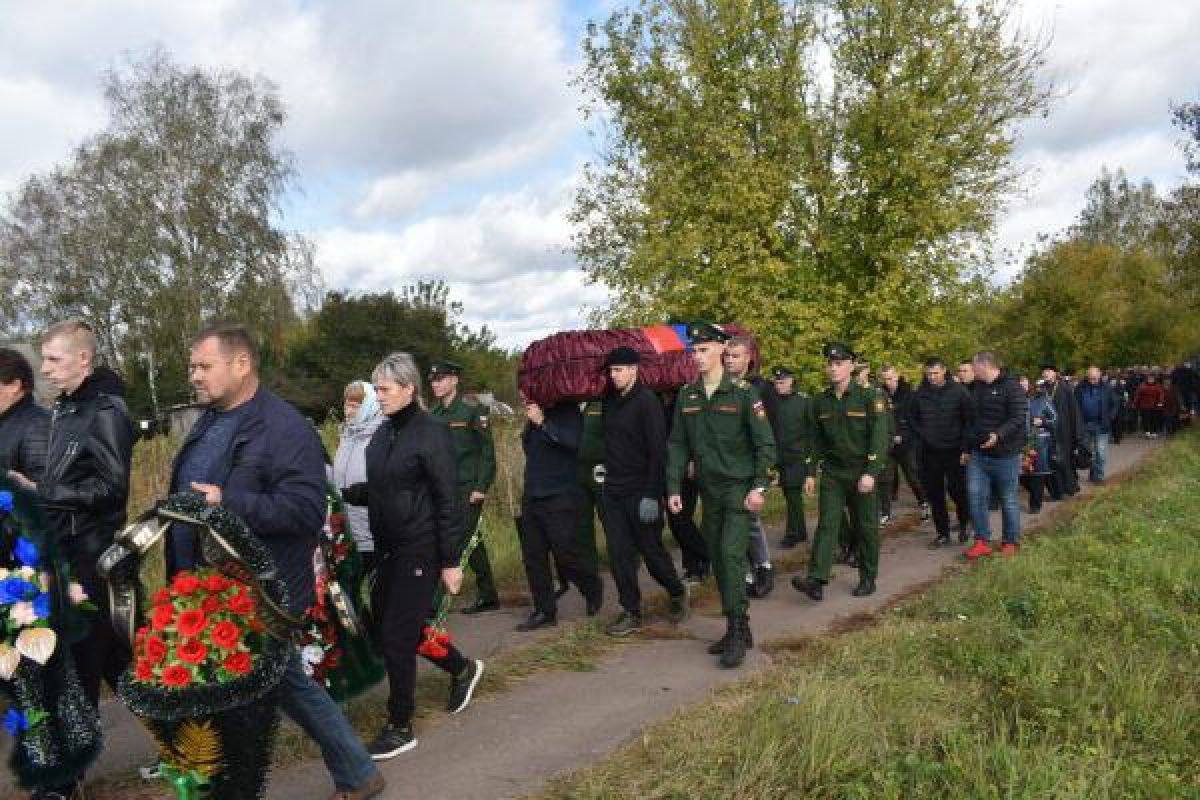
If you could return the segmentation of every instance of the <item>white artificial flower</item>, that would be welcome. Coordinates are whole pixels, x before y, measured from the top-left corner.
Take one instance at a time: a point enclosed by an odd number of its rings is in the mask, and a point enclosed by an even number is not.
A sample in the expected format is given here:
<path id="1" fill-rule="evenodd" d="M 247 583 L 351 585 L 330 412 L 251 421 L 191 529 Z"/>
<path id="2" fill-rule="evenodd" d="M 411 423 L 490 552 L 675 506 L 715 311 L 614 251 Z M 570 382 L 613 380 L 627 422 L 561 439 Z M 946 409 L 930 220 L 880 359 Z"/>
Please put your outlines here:
<path id="1" fill-rule="evenodd" d="M 18 627 L 24 627 L 32 624 L 37 621 L 37 617 L 31 602 L 22 601 L 12 604 L 9 614 L 11 622 Z"/>
<path id="2" fill-rule="evenodd" d="M 28 566 L 23 566 L 17 570 L 17 574 L 24 580 L 31 582 L 36 574 L 35 568 Z"/>
<path id="3" fill-rule="evenodd" d="M 322 648 L 314 644 L 309 644 L 304 647 L 301 652 L 303 661 L 307 664 L 319 664 L 324 658 L 324 652 Z"/>
<path id="4" fill-rule="evenodd" d="M 0 581 L 6 580 L 9 576 L 10 572 L 7 568 L 0 567 Z"/>

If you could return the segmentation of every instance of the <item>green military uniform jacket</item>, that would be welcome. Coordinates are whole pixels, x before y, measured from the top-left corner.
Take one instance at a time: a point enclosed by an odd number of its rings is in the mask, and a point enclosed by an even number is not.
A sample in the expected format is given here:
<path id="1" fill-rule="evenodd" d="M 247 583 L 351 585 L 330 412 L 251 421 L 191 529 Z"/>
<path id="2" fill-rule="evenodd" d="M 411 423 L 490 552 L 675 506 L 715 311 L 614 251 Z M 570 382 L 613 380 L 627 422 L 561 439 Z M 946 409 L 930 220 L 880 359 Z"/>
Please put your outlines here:
<path id="1" fill-rule="evenodd" d="M 591 465 L 603 462 L 605 456 L 604 439 L 603 410 L 602 401 L 597 400 L 587 402 L 583 411 L 583 422 L 578 452 L 578 458 L 581 463 Z"/>
<path id="2" fill-rule="evenodd" d="M 457 475 L 459 488 L 468 492 L 477 491 L 486 494 L 495 479 L 496 467 L 493 439 L 486 408 L 466 403 L 458 394 L 448 407 L 438 402 L 430 412 L 445 421 L 449 428 L 455 445 L 457 458 Z"/>
<path id="3" fill-rule="evenodd" d="M 667 486 L 669 495 L 679 495 L 688 461 L 695 462 L 697 478 L 703 487 L 725 483 L 745 482 L 764 489 L 769 485 L 768 471 L 776 462 L 776 447 L 764 405 L 757 391 L 748 383 L 726 373 L 710 399 L 706 396 L 702 379 L 681 388 L 677 397 L 668 448 Z"/>
<path id="4" fill-rule="evenodd" d="M 831 386 L 811 399 L 806 427 L 808 451 L 806 462 L 810 475 L 819 467 L 825 474 L 842 479 L 856 479 L 865 473 L 877 478 L 885 467 L 890 441 L 890 421 L 886 397 L 876 388 L 865 388 L 852 381 L 840 400 Z"/>
<path id="5" fill-rule="evenodd" d="M 784 487 L 798 487 L 802 485 L 807 473 L 806 464 L 807 449 L 805 442 L 808 409 L 811 401 L 806 393 L 794 391 L 789 395 L 778 397 L 776 415 L 776 439 L 778 463 L 780 470 L 780 484 Z"/>

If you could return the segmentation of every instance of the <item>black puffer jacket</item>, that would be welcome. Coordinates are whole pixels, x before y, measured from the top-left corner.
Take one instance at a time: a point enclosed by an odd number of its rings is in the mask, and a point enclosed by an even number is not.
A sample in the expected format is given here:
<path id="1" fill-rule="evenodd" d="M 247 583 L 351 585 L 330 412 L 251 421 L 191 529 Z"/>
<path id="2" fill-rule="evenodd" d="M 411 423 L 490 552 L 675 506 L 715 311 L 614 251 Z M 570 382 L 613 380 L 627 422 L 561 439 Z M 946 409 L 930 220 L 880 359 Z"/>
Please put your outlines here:
<path id="1" fill-rule="evenodd" d="M 970 448 L 977 449 L 994 432 L 999 440 L 996 445 L 980 452 L 987 456 L 1000 457 L 1014 455 L 1022 451 L 1027 437 L 1028 399 L 1018 383 L 1006 372 L 1002 372 L 990 385 L 979 378 L 972 385 L 972 398 L 974 402 L 975 414 L 969 440 Z"/>
<path id="2" fill-rule="evenodd" d="M 36 483 L 41 481 L 45 468 L 50 416 L 49 412 L 35 403 L 31 395 L 26 395 L 11 408 L 0 416 L 0 476 L 10 470 L 18 472 Z"/>
<path id="3" fill-rule="evenodd" d="M 60 395 L 54 406 L 50 423 L 45 473 L 38 483 L 38 490 L 60 535 L 103 547 L 111 543 L 114 533 L 125 524 L 133 441 L 133 430 L 123 398 L 124 388 L 118 376 L 106 368 L 99 368 L 70 395 Z"/>
<path id="4" fill-rule="evenodd" d="M 968 452 L 971 446 L 967 439 L 974 415 L 974 407 L 970 394 L 963 386 L 948 379 L 940 386 L 936 386 L 926 380 L 912 393 L 900 426 L 919 448 L 930 450 Z"/>
<path id="5" fill-rule="evenodd" d="M 448 427 L 440 420 L 412 404 L 387 418 L 374 434 L 365 452 L 367 481 L 344 489 L 343 498 L 348 503 L 367 506 L 371 530 L 380 559 L 400 555 L 406 558 L 435 559 L 444 568 L 457 566 L 465 522 L 457 489 L 455 447 Z"/>

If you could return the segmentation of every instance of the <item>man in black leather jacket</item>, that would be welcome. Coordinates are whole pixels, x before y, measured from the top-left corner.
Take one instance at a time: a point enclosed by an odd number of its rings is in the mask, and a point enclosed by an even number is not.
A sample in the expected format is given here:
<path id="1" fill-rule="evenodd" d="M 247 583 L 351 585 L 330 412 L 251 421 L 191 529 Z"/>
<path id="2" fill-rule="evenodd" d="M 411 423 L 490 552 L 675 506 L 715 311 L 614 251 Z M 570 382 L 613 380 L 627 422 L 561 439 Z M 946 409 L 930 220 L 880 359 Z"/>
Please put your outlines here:
<path id="1" fill-rule="evenodd" d="M 84 691 L 94 704 L 98 702 L 101 678 L 114 687 L 130 656 L 118 641 L 108 621 L 106 594 L 96 568 L 98 558 L 112 544 L 115 533 L 125 524 L 134 433 L 123 398 L 123 384 L 113 371 L 95 366 L 96 338 L 89 325 L 71 320 L 51 326 L 41 338 L 42 374 L 60 392 L 51 415 L 45 471 L 37 486 L 59 538 L 59 551 L 69 559 L 72 573 L 99 609 L 87 637 L 74 646 L 73 653 Z"/>
<path id="2" fill-rule="evenodd" d="M 23 483 L 22 478 L 35 484 L 41 480 L 44 471 L 50 414 L 45 409 L 35 403 L 33 398 L 34 378 L 31 366 L 20 352 L 9 348 L 0 348 L 0 474 L 17 473 L 9 477 Z"/>

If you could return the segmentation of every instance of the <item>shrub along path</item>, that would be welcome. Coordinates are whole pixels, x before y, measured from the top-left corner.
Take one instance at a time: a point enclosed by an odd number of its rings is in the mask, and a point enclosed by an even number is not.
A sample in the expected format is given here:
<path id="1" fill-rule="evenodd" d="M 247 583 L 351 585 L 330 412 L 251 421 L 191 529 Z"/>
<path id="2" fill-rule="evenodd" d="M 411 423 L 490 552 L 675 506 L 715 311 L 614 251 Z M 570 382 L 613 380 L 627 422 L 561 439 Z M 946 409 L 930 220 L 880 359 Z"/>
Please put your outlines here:
<path id="1" fill-rule="evenodd" d="M 757 641 L 768 645 L 754 649 L 741 670 L 721 670 L 703 648 L 723 631 L 723 621 L 712 610 L 701 610 L 684 627 L 683 638 L 649 638 L 601 657 L 594 670 L 549 672 L 526 681 L 501 694 L 482 700 L 465 713 L 418 726 L 419 748 L 382 766 L 390 785 L 386 797 L 460 798 L 474 800 L 520 797 L 545 789 L 549 780 L 597 762 L 687 704 L 723 698 L 712 691 L 758 675 L 780 659 L 771 656 L 812 636 L 861 624 L 905 596 L 925 587 L 959 564 L 960 547 L 929 551 L 931 532 L 927 523 L 911 532 L 885 538 L 878 594 L 860 600 L 849 595 L 856 580 L 855 571 L 839 566 L 822 604 L 816 606 L 789 587 L 787 575 L 780 575 L 774 594 L 751 604 L 751 620 Z M 320 762 L 309 760 L 275 774 L 268 797 L 273 799 L 304 800 L 328 797 L 329 783 Z M 1110 453 L 1110 473 L 1114 476 L 1131 468 L 1153 448 L 1153 443 L 1131 437 Z M 613 797 L 649 796 L 626 785 L 604 788 L 611 775 L 602 772 L 598 782 L 565 790 L 561 797 Z M 711 784 L 706 790 L 664 789 L 663 797 L 757 796 L 748 792 L 714 793 Z M 1054 503 L 1040 516 L 1024 516 L 1025 530 L 1035 529 L 1054 517 Z M 517 616 L 499 613 L 485 623 L 511 625 Z M 697 739 L 678 744 L 684 752 L 702 744 Z M 462 624 L 465 639 L 472 623 Z M 1059 505 L 1077 506 L 1079 498 Z M 1036 558 L 1036 547 L 1025 557 Z M 620 773 L 620 760 L 611 767 Z M 786 797 L 779 792 L 762 796 Z"/>

